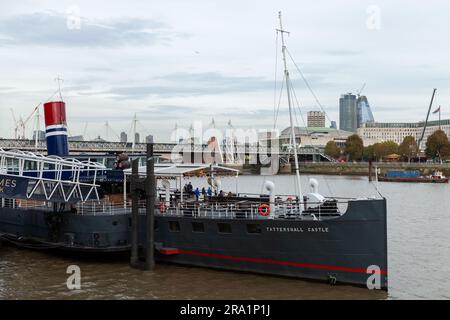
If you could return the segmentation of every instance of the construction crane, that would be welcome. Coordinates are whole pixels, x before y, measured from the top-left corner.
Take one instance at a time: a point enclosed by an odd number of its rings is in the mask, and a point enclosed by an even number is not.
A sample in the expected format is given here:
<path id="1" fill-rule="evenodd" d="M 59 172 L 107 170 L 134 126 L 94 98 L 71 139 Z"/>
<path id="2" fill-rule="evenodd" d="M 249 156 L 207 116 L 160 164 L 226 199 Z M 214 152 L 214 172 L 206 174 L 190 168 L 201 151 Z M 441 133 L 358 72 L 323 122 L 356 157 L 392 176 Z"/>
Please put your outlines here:
<path id="1" fill-rule="evenodd" d="M 425 132 L 427 125 L 429 116 L 432 106 L 435 95 L 437 89 L 435 88 L 434 87 L 431 99 L 428 110 L 426 118 L 422 132 L 421 136 L 417 142 L 418 147 L 420 148 L 420 145 L 424 137 Z"/>
<path id="2" fill-rule="evenodd" d="M 10 108 L 10 110 L 12 114 L 13 119 L 15 127 L 14 128 L 14 138 L 17 139 L 18 139 L 18 134 L 20 127 L 21 129 L 21 125 L 23 122 L 21 117 L 19 120 L 19 122 L 15 116 L 14 112 L 12 108 Z"/>
<path id="3" fill-rule="evenodd" d="M 22 139 L 25 139 L 25 127 L 28 122 L 34 115 L 38 109 L 42 104 L 43 103 L 39 103 L 39 104 L 35 106 L 35 107 L 31 113 L 22 123 Z M 38 130 L 38 128 L 35 129 Z M 37 135 L 37 132 L 36 133 Z"/>
<path id="4" fill-rule="evenodd" d="M 360 96 L 360 95 L 364 89 L 366 85 L 366 84 L 365 82 L 357 93 L 358 99 Z"/>
<path id="5" fill-rule="evenodd" d="M 19 120 L 15 117 L 14 110 L 10 108 L 13 118 L 15 125 L 15 139 L 26 139 L 26 125 L 36 112 L 41 105 L 43 103 L 39 103 L 33 110 L 29 116 L 24 120 L 20 115 Z"/>

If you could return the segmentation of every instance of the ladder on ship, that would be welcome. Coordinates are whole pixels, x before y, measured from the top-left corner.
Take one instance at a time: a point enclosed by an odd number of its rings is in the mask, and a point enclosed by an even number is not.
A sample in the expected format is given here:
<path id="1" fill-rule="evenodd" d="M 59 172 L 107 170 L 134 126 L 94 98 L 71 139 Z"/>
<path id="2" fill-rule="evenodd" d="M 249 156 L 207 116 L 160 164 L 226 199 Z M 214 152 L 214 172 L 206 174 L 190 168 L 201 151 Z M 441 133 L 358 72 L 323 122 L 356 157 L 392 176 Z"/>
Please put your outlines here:
<path id="1" fill-rule="evenodd" d="M 41 154 L 17 150 L 11 151 L 7 151 L 0 148 L 0 198 L 6 198 L 58 202 L 75 202 L 100 199 L 97 182 L 97 177 L 106 173 L 106 167 L 99 163 L 88 161 L 80 161 L 74 158 L 66 159 L 56 156 L 45 156 Z"/>

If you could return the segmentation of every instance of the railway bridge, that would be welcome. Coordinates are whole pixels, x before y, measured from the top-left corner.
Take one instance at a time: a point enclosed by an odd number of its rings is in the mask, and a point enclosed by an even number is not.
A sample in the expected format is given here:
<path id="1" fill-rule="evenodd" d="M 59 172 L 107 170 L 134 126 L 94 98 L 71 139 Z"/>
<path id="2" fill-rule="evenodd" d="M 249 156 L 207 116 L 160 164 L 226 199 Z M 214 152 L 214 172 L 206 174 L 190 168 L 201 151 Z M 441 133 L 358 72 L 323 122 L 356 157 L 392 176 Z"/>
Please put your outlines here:
<path id="1" fill-rule="evenodd" d="M 279 157 L 281 163 L 288 163 L 292 157 L 292 153 L 286 147 L 280 147 L 275 150 L 271 150 L 267 146 L 257 143 L 252 144 L 236 144 L 231 152 L 225 145 L 220 146 L 220 152 L 223 160 L 229 162 L 238 162 L 247 161 L 256 157 L 258 163 L 267 156 L 275 156 Z M 146 153 L 146 143 L 138 143 L 134 144 L 130 142 L 114 142 L 92 141 L 69 141 L 69 149 L 72 154 L 95 153 L 103 154 L 108 153 L 113 154 L 121 152 L 132 153 Z M 181 155 L 189 154 L 189 157 L 193 158 L 197 155 L 201 155 L 208 151 L 208 144 L 192 144 L 188 143 L 182 144 L 172 143 L 154 143 L 154 151 L 156 154 L 168 156 L 177 148 L 175 152 Z M 47 149 L 45 141 L 36 141 L 28 139 L 0 139 L 0 149 L 9 150 L 20 150 L 46 153 Z M 323 161 L 334 161 L 324 154 L 324 148 L 319 146 L 303 146 L 298 149 L 299 160 L 320 162 Z"/>

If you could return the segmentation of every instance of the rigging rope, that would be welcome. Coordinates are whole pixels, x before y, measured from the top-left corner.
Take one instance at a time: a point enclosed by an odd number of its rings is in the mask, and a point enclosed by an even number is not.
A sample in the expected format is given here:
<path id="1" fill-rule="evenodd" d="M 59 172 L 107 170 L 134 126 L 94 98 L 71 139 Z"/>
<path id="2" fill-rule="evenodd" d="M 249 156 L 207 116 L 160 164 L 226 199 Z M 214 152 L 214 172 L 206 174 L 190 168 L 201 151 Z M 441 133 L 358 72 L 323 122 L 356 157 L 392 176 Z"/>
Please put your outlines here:
<path id="1" fill-rule="evenodd" d="M 292 82 L 290 86 L 295 102 L 296 102 L 296 106 L 299 111 L 301 117 L 305 128 L 306 133 L 309 134 L 308 128 L 305 122 L 300 106 L 300 104 L 294 90 L 293 89 Z M 327 180 L 328 179 L 324 179 L 328 190 L 330 193 L 331 196 L 332 194 L 331 189 Z M 294 115 L 298 126 L 300 129 L 300 127 L 297 116 L 296 110 L 294 107 Z M 309 174 L 306 174 L 306 177 L 308 181 L 308 185 L 309 184 L 310 176 Z"/>
<path id="2" fill-rule="evenodd" d="M 331 119 L 328 115 L 320 101 L 307 80 L 303 73 L 295 61 L 287 48 L 286 49 L 289 57 L 299 73 L 304 82 L 314 99 L 321 110 L 321 111 L 325 113 L 325 116 L 330 123 L 331 123 Z M 339 131 L 336 127 L 336 131 L 339 138 L 342 138 L 340 130 Z"/>
<path id="3" fill-rule="evenodd" d="M 328 115 L 325 111 L 323 107 L 316 94 L 315 94 L 306 78 L 291 55 L 288 49 L 286 47 L 286 51 L 288 52 L 288 55 L 299 73 L 306 85 L 317 104 L 320 108 L 325 114 L 326 117 L 331 124 L 331 120 Z M 383 197 L 376 184 L 372 181 L 371 183 L 374 187 L 378 194 L 382 197 Z M 342 138 L 340 130 L 336 130 L 339 138 Z M 330 187 L 329 187 L 327 179 L 323 179 L 325 180 L 329 190 L 331 191 Z M 294 95 L 295 97 L 295 93 L 294 91 Z"/>
<path id="4" fill-rule="evenodd" d="M 276 128 L 276 123 L 277 125 L 278 118 L 281 102 L 282 95 L 284 87 L 285 77 L 284 73 L 283 75 L 283 79 L 279 97 L 277 110 L 276 111 L 274 124 L 274 128 Z"/>
<path id="5" fill-rule="evenodd" d="M 278 30 L 276 33 L 276 43 L 275 48 L 276 46 L 275 59 L 276 57 L 275 61 L 274 82 L 274 130 L 275 128 L 277 114 L 276 107 L 277 85 L 277 75 L 278 57 Z"/>

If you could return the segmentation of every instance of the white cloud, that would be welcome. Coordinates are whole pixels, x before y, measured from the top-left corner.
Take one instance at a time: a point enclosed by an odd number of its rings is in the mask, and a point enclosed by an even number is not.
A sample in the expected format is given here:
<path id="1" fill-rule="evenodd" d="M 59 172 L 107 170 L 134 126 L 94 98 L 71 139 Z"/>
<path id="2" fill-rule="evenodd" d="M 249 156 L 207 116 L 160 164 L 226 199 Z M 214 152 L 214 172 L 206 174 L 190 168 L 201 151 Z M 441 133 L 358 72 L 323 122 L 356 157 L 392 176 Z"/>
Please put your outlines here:
<path id="1" fill-rule="evenodd" d="M 63 94 L 66 100 L 71 134 L 83 133 L 88 120 L 87 133 L 91 138 L 103 133 L 102 125 L 107 119 L 116 132 L 128 130 L 135 111 L 146 129 L 160 140 L 166 140 L 175 123 L 186 126 L 198 119 L 208 122 L 214 115 L 217 123 L 225 124 L 230 118 L 236 126 L 269 126 L 273 123 L 275 48 L 275 29 L 277 25 L 277 13 L 281 8 L 285 26 L 291 33 L 287 40 L 289 50 L 304 73 L 332 119 L 338 119 L 338 99 L 341 93 L 358 90 L 362 83 L 368 83 L 365 90 L 377 121 L 414 121 L 424 119 L 433 86 L 438 88 L 436 103 L 443 105 L 442 117 L 450 117 L 450 98 L 447 31 L 450 27 L 450 21 L 446 18 L 450 5 L 445 1 L 432 1 L 425 6 L 421 1 L 342 0 L 338 1 L 214 1 L 94 1 L 75 1 L 80 10 L 82 24 L 79 30 L 67 30 L 65 13 L 73 1 L 51 1 L 46 3 L 6 1 L 0 13 L 0 108 L 4 116 L 0 120 L 0 138 L 13 136 L 13 123 L 8 108 L 26 117 L 37 103 L 48 97 L 57 88 L 53 78 L 60 76 L 65 79 Z M 304 113 L 309 109 L 317 109 L 316 103 L 297 74 L 294 66 L 290 65 L 293 82 Z M 381 17 L 380 30 L 369 30 L 366 25 L 368 5 L 379 5 Z M 288 125 L 287 118 L 282 114 L 280 126 Z M 282 66 L 278 48 L 278 67 Z"/>

